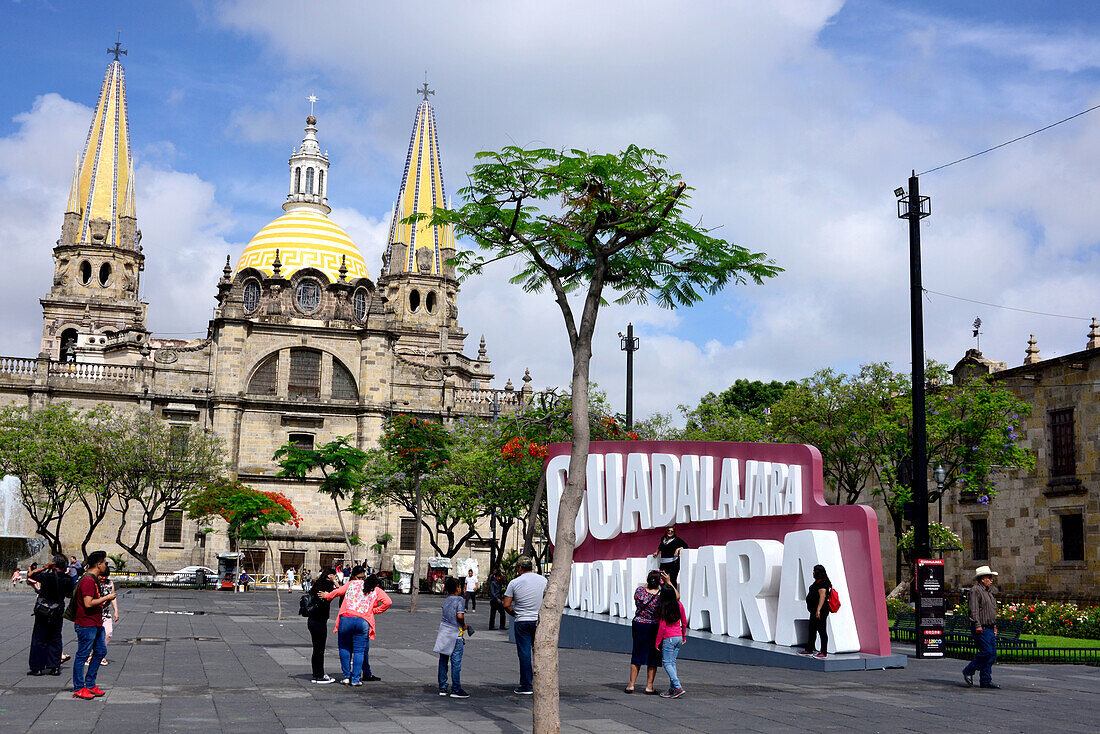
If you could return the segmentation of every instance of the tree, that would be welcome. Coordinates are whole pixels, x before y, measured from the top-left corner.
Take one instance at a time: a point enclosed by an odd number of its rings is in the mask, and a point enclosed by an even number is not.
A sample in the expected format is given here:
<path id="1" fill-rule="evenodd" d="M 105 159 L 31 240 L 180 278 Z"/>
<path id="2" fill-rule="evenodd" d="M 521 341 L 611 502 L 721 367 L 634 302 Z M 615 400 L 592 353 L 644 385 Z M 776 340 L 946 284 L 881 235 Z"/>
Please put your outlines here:
<path id="1" fill-rule="evenodd" d="M 882 423 L 886 414 L 894 409 L 897 394 L 909 391 L 906 377 L 894 373 L 887 363 L 864 365 L 856 375 L 848 375 L 824 368 L 789 388 L 771 408 L 769 418 L 770 430 L 777 440 L 812 444 L 822 453 L 824 482 L 835 492 L 835 504 L 856 504 L 882 460 L 872 428 Z"/>
<path id="2" fill-rule="evenodd" d="M 329 496 L 333 502 L 342 533 L 348 549 L 348 559 L 354 557 L 352 545 L 343 517 L 340 501 L 356 503 L 356 495 L 364 481 L 363 472 L 367 457 L 366 452 L 350 444 L 350 437 L 340 437 L 316 449 L 306 449 L 290 441 L 275 452 L 274 457 L 281 467 L 278 476 L 306 480 L 313 471 L 320 471 L 321 481 L 318 491 Z"/>
<path id="3" fill-rule="evenodd" d="M 740 377 L 730 387 L 718 394 L 711 392 L 704 396 L 696 408 L 685 412 L 689 419 L 688 426 L 692 427 L 692 419 L 696 417 L 704 422 L 717 415 L 745 415 L 762 419 L 766 411 L 797 384 L 792 381 L 785 382 L 773 381 L 767 383 L 757 380 L 751 381 Z"/>
<path id="4" fill-rule="evenodd" d="M 398 482 L 408 488 L 411 495 L 411 510 L 415 513 L 416 521 L 415 547 L 410 604 L 410 612 L 416 612 L 419 590 L 420 567 L 422 559 L 421 527 L 424 523 L 423 478 L 442 468 L 450 459 L 451 436 L 442 424 L 402 414 L 398 414 L 386 421 L 379 443 L 379 457 L 387 460 L 404 480 Z"/>
<path id="5" fill-rule="evenodd" d="M 481 153 L 461 194 L 468 202 L 457 210 L 434 209 L 432 222 L 453 224 L 456 234 L 473 239 L 480 249 L 461 252 L 453 259 L 464 275 L 480 272 L 490 261 L 515 258 L 519 272 L 512 280 L 530 293 L 551 289 L 562 315 L 572 356 L 572 442 L 567 485 L 561 499 L 553 567 L 545 594 L 534 648 L 535 688 L 533 723 L 537 733 L 559 732 L 557 647 L 561 615 L 567 594 L 575 542 L 573 524 L 582 500 L 590 438 L 588 407 L 592 338 L 606 288 L 618 292 L 617 303 L 644 303 L 652 299 L 665 308 L 692 304 L 732 282 L 761 281 L 780 272 L 765 256 L 713 237 L 684 218 L 689 189 L 679 176 L 663 169 L 664 157 L 632 145 L 618 154 L 591 154 L 583 151 L 527 150 L 516 147 Z"/>
<path id="6" fill-rule="evenodd" d="M 114 415 L 107 453 L 113 461 L 112 469 L 117 487 L 111 500 L 120 517 L 115 532 L 115 543 L 140 562 L 149 573 L 157 573 L 149 552 L 154 530 L 171 512 L 184 511 L 195 494 L 221 474 L 224 467 L 223 443 L 215 434 L 199 427 L 171 424 L 148 411 L 133 411 Z"/>
<path id="7" fill-rule="evenodd" d="M 93 441 L 88 440 L 86 413 L 66 403 L 56 403 L 36 410 L 23 407 L 7 407 L 0 411 L 0 474 L 15 476 L 20 482 L 20 501 L 35 525 L 37 534 L 46 540 L 52 554 L 64 554 L 61 538 L 62 524 L 71 509 L 94 484 L 98 468 L 102 467 L 100 450 Z"/>
<path id="8" fill-rule="evenodd" d="M 274 564 L 274 553 L 270 543 L 268 532 L 271 525 L 287 525 L 300 526 L 300 517 L 289 499 L 280 493 L 259 491 L 238 481 L 220 478 L 207 484 L 189 500 L 187 507 L 188 517 L 206 522 L 217 516 L 227 523 L 227 534 L 233 541 L 232 546 L 236 548 L 242 539 L 264 541 Z M 281 601 L 276 580 L 274 587 L 279 620 L 281 620 Z M 239 583 L 240 567 L 238 563 L 237 579 Z"/>

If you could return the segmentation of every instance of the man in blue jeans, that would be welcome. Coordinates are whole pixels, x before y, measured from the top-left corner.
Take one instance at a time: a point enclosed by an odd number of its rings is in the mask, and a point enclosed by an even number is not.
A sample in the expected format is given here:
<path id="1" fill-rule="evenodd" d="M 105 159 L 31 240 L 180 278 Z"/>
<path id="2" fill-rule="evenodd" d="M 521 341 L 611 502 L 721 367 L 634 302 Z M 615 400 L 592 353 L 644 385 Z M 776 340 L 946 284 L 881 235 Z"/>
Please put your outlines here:
<path id="1" fill-rule="evenodd" d="M 963 671 L 963 677 L 968 687 L 973 685 L 973 676 L 976 671 L 980 673 L 980 688 L 999 689 L 1000 686 L 992 682 L 992 667 L 996 659 L 997 611 L 997 604 L 991 589 L 994 576 L 999 575 L 987 565 L 978 568 L 975 572 L 975 582 L 968 594 L 968 612 L 978 653 Z"/>
<path id="2" fill-rule="evenodd" d="M 107 694 L 97 686 L 96 679 L 100 664 L 106 654 L 105 634 L 103 624 L 103 606 L 116 598 L 116 593 L 100 596 L 98 580 L 106 572 L 107 563 L 105 551 L 95 551 L 89 555 L 86 565 L 87 571 L 77 585 L 75 596 L 75 629 L 78 640 L 78 648 L 73 663 L 74 698 L 88 700 Z"/>
<path id="3" fill-rule="evenodd" d="M 516 565 L 519 575 L 508 584 L 504 594 L 503 607 L 508 614 L 516 617 L 513 626 L 520 668 L 520 686 L 513 692 L 520 695 L 531 695 L 533 691 L 532 649 L 539 612 L 547 582 L 545 578 L 533 572 L 533 564 L 529 557 L 521 557 Z"/>

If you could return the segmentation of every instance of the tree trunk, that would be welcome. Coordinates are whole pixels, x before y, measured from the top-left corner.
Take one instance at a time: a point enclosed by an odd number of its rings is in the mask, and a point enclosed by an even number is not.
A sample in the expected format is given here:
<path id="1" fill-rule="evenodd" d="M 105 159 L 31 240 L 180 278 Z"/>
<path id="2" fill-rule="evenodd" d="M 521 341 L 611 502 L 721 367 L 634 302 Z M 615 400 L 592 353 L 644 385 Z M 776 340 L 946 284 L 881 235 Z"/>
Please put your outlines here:
<path id="1" fill-rule="evenodd" d="M 410 608 L 410 613 L 416 613 L 419 590 L 419 574 L 422 554 L 421 527 L 423 520 L 423 511 L 420 475 L 416 474 L 414 481 L 416 510 L 416 530 L 415 541 L 414 566 L 412 572 Z"/>
<path id="2" fill-rule="evenodd" d="M 567 482 L 559 504 L 552 570 L 549 576 L 536 631 L 533 653 L 534 681 L 533 728 L 534 734 L 558 734 L 561 729 L 559 706 L 559 670 L 558 645 L 562 613 L 568 593 L 574 548 L 576 543 L 575 523 L 584 495 L 590 439 L 589 412 L 589 368 L 591 357 L 591 341 L 596 309 L 586 306 L 574 351 L 574 367 L 572 377 L 572 420 L 573 436 Z"/>
<path id="3" fill-rule="evenodd" d="M 523 552 L 523 555 L 530 557 L 533 556 L 533 536 L 537 522 L 538 517 L 544 497 L 546 488 L 546 481 L 545 472 L 541 472 L 534 499 L 528 515 Z"/>
<path id="4" fill-rule="evenodd" d="M 348 551 L 348 562 L 354 562 L 352 546 L 349 535 L 348 535 L 340 507 L 337 498 L 333 495 L 333 500 L 338 520 Z"/>

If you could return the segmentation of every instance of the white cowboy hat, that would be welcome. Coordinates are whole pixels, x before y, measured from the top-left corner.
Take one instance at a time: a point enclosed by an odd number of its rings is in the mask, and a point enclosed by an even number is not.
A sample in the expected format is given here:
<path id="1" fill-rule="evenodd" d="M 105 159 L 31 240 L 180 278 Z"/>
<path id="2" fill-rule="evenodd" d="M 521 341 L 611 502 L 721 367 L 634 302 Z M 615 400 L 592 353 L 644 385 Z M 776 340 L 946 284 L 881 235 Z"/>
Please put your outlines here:
<path id="1" fill-rule="evenodd" d="M 980 578 L 984 576 L 998 576 L 999 574 L 991 570 L 990 566 L 986 565 L 977 568 L 974 574 L 975 578 Z"/>

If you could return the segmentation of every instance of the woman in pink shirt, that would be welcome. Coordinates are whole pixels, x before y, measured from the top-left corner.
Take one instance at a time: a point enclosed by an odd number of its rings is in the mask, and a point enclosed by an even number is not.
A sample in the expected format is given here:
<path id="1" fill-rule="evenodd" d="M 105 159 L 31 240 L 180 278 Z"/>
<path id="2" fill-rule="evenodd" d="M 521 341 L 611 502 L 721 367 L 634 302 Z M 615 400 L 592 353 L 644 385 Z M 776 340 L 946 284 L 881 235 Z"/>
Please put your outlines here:
<path id="1" fill-rule="evenodd" d="M 329 601 L 339 595 L 343 598 L 334 630 L 337 634 L 342 673 L 342 685 L 362 686 L 364 661 L 369 647 L 369 641 L 375 638 L 374 614 L 380 614 L 391 606 L 392 601 L 386 592 L 377 585 L 377 578 L 372 575 L 370 584 L 364 582 L 365 568 L 356 565 L 351 572 L 351 579 L 345 584 L 324 595 Z M 379 680 L 370 675 L 369 666 L 366 671 L 368 679 Z"/>
<path id="2" fill-rule="evenodd" d="M 670 690 L 659 695 L 664 698 L 679 698 L 685 694 L 678 677 L 676 663 L 679 651 L 686 642 L 687 621 L 685 611 L 675 588 L 669 585 L 661 587 L 658 617 L 659 624 L 656 640 L 656 646 L 662 653 L 662 664 L 670 680 Z"/>

